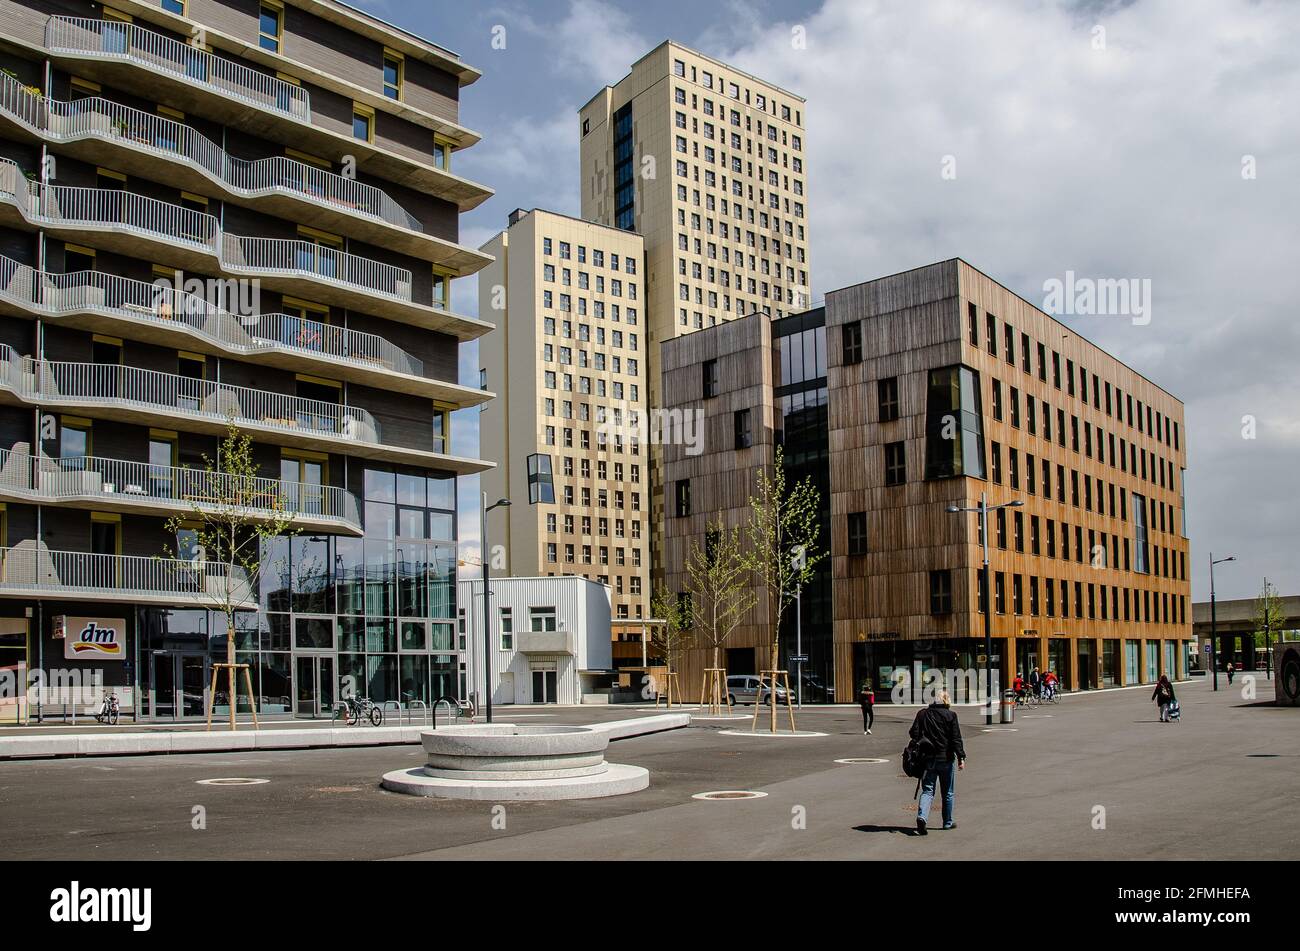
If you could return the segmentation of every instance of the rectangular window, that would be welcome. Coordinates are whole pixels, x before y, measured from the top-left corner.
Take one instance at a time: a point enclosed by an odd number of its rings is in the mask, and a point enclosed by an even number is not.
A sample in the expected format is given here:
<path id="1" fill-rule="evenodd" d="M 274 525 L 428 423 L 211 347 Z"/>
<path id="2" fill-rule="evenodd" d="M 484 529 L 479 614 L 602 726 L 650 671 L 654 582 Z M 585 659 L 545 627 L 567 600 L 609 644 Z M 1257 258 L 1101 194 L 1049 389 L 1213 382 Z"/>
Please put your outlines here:
<path id="1" fill-rule="evenodd" d="M 513 649 L 513 623 L 512 608 L 508 607 L 501 607 L 499 611 L 500 639 L 500 649 L 508 651 Z"/>
<path id="2" fill-rule="evenodd" d="M 929 572 L 930 590 L 930 614 L 936 615 L 952 614 L 952 597 L 951 574 L 948 570 L 938 570 Z"/>
<path id="3" fill-rule="evenodd" d="M 848 555 L 863 555 L 867 553 L 867 514 L 863 512 L 848 513 L 847 525 Z"/>
<path id="4" fill-rule="evenodd" d="M 707 399 L 717 397 L 719 390 L 719 381 L 717 359 L 704 362 L 703 367 L 702 386 L 703 398 Z"/>
<path id="5" fill-rule="evenodd" d="M 385 50 L 383 61 L 383 92 L 386 97 L 395 100 L 401 100 L 404 74 L 404 60 L 401 55 Z"/>
<path id="6" fill-rule="evenodd" d="M 856 321 L 846 324 L 842 328 L 842 341 L 843 363 L 847 365 L 860 363 L 863 357 L 862 346 L 862 328 L 860 322 Z"/>
<path id="7" fill-rule="evenodd" d="M 878 395 L 879 417 L 882 422 L 897 420 L 900 414 L 898 384 L 897 378 L 888 378 L 878 381 Z"/>
<path id="8" fill-rule="evenodd" d="M 262 48 L 272 52 L 280 53 L 283 21 L 283 9 L 279 6 L 263 3 L 259 7 L 259 44 Z"/>
<path id="9" fill-rule="evenodd" d="M 375 114 L 372 108 L 354 102 L 352 126 L 354 138 L 369 143 L 374 141 L 374 124 Z"/>
<path id="10" fill-rule="evenodd" d="M 906 481 L 905 442 L 899 441 L 884 445 L 885 471 L 885 485 L 890 486 L 903 485 Z"/>
<path id="11" fill-rule="evenodd" d="M 691 515 L 691 504 L 690 479 L 678 480 L 675 484 L 675 515 L 678 517 L 685 517 Z"/>
<path id="12" fill-rule="evenodd" d="M 555 607 L 529 607 L 530 630 L 536 632 L 552 632 L 557 630 L 557 616 Z"/>
<path id="13" fill-rule="evenodd" d="M 733 417 L 733 423 L 736 449 L 744 449 L 752 447 L 751 409 L 747 408 L 734 412 Z"/>

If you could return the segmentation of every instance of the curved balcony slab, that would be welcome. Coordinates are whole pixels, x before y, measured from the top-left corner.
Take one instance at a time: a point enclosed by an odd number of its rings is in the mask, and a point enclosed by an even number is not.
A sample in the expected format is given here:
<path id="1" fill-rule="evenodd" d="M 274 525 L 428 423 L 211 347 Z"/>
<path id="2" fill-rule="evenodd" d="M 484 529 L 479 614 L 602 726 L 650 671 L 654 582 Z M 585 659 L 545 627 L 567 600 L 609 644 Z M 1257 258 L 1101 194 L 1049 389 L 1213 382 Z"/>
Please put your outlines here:
<path id="1" fill-rule="evenodd" d="M 492 393 L 425 376 L 424 363 L 377 336 L 277 312 L 238 318 L 197 295 L 97 271 L 57 274 L 39 271 L 0 255 L 0 313 L 30 318 L 39 317 L 87 331 L 105 333 L 186 350 L 251 359 L 281 369 L 325 375 L 355 383 L 437 400 L 454 408 L 477 405 L 492 397 Z"/>
<path id="2" fill-rule="evenodd" d="M 445 267 L 458 277 L 476 271 L 491 262 L 491 256 L 425 232 L 419 221 L 379 188 L 279 155 L 249 161 L 233 157 L 189 125 L 94 96 L 72 101 L 54 100 L 34 92 L 10 76 L 0 74 L 0 131 L 24 140 L 47 141 L 57 146 L 60 152 L 94 165 L 138 168 L 146 177 L 182 190 L 215 195 L 228 201 L 332 232 L 345 233 L 354 238 Z"/>
<path id="3" fill-rule="evenodd" d="M 257 136 L 336 159 L 352 154 L 359 170 L 433 194 L 456 203 L 461 212 L 472 210 L 493 194 L 493 190 L 452 173 L 312 123 L 309 94 L 303 88 L 142 27 L 110 20 L 51 16 L 46 25 L 45 47 L 52 61 L 75 74 L 112 86 L 140 88 L 144 71 L 153 98 L 186 112 L 213 118 Z"/>

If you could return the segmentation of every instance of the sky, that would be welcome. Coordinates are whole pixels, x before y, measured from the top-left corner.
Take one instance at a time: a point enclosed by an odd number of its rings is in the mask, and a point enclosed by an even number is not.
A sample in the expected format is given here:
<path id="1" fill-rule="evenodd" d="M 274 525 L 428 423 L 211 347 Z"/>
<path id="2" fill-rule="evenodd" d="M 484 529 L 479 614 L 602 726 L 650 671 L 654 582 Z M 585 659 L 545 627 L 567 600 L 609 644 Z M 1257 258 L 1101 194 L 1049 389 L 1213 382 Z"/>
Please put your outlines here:
<path id="1" fill-rule="evenodd" d="M 501 229 L 516 206 L 579 213 L 577 108 L 667 37 L 805 96 L 810 263 L 813 295 L 958 255 L 1039 307 L 1048 282 L 1068 276 L 1149 282 L 1149 315 L 1062 317 L 1071 326 L 1185 402 L 1188 457 L 1186 488 L 1194 601 L 1209 598 L 1208 556 L 1238 558 L 1214 571 L 1219 599 L 1255 597 L 1265 576 L 1285 593 L 1300 593 L 1300 507 L 1295 504 L 1300 475 L 1300 332 L 1300 61 L 1300 4 L 1283 0 L 1146 0 L 1123 2 L 896 0 L 629 2 L 578 0 L 490 3 L 355 0 L 358 6 L 459 53 L 485 75 L 462 92 L 461 123 L 483 134 L 483 143 L 456 155 L 454 170 L 495 189 L 495 196 L 462 218 L 462 243 L 477 246 Z M 455 284 L 457 310 L 477 311 L 474 280 Z M 463 452 L 477 436 L 473 410 L 458 416 Z M 462 380 L 477 380 L 477 352 L 465 348 Z M 477 514 L 461 520 L 466 544 L 477 544 Z"/>

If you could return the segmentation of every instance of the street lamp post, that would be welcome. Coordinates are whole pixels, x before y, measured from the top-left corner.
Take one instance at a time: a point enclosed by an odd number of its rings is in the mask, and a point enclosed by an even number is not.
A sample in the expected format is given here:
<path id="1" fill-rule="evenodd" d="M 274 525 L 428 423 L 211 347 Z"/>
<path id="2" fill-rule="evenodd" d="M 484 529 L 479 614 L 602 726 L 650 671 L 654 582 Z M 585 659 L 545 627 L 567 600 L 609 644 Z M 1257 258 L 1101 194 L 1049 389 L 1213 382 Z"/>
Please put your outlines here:
<path id="1" fill-rule="evenodd" d="M 1235 561 L 1235 555 L 1216 560 L 1211 552 L 1209 556 L 1210 562 L 1211 606 L 1211 636 L 1210 643 L 1211 647 L 1210 662 L 1212 668 L 1213 686 L 1214 691 L 1218 691 L 1217 634 L 1217 624 L 1214 579 L 1214 566 L 1219 563 Z"/>
<path id="2" fill-rule="evenodd" d="M 489 572 L 490 561 L 487 528 L 487 513 L 498 507 L 507 507 L 511 505 L 509 498 L 502 498 L 489 506 L 486 492 L 482 493 L 481 546 L 481 566 L 483 586 L 483 650 L 486 722 L 492 723 L 492 682 L 490 652 L 491 648 Z"/>
<path id="3" fill-rule="evenodd" d="M 982 576 L 985 641 L 985 671 L 986 725 L 994 724 L 991 669 L 992 643 L 992 616 L 990 567 L 988 552 L 988 513 L 999 509 L 1023 506 L 1024 502 L 1018 499 L 992 506 L 988 505 L 986 493 L 981 492 L 979 506 L 961 506 L 951 505 L 946 509 L 950 513 L 977 512 L 979 516 L 982 545 Z"/>

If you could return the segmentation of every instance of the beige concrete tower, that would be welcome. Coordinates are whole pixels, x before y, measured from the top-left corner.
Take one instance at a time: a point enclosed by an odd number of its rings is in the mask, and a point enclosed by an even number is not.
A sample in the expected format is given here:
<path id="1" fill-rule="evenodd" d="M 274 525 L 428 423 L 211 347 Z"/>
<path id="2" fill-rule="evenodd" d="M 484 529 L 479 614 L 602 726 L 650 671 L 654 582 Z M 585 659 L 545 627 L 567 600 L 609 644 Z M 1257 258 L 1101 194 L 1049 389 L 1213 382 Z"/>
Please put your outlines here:
<path id="1" fill-rule="evenodd" d="M 628 76 L 603 89 L 580 110 L 581 158 L 581 211 L 584 218 L 640 233 L 645 240 L 648 408 L 660 407 L 660 342 L 742 315 L 763 311 L 775 318 L 810 306 L 804 98 L 668 40 L 634 63 Z M 662 482 L 652 478 L 654 530 L 662 523 Z M 652 466 L 659 466 L 657 445 L 651 444 Z"/>
<path id="2" fill-rule="evenodd" d="M 505 571 L 514 575 L 579 575 L 610 585 L 615 617 L 648 617 L 648 476 L 644 444 L 637 431 L 645 401 L 644 252 L 640 235 L 542 210 L 513 212 L 509 227 L 482 247 L 496 260 L 480 273 L 480 316 L 498 327 L 480 343 L 489 386 L 500 394 L 481 416 L 481 451 L 500 464 L 482 483 L 490 499 L 508 496 L 514 504 L 493 518 L 489 541 L 505 546 Z M 527 457 L 540 453 L 552 459 L 555 502 L 529 505 Z"/>

